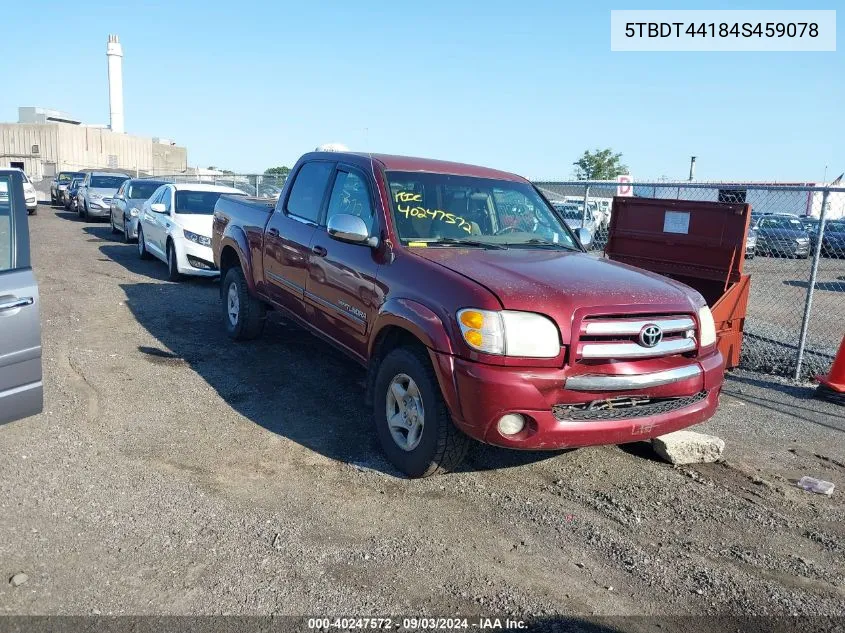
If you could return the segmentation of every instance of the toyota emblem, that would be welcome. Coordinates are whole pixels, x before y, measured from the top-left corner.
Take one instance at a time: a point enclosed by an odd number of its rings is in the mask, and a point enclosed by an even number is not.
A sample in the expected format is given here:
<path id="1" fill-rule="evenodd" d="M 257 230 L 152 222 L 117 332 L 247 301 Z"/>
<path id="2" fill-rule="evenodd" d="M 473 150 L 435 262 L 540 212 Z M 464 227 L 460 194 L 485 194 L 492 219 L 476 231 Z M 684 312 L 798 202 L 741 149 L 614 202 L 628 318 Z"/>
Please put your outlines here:
<path id="1" fill-rule="evenodd" d="M 659 344 L 663 337 L 663 333 L 660 327 L 655 324 L 646 324 L 639 333 L 639 344 L 644 347 L 648 348 L 652 348 Z"/>

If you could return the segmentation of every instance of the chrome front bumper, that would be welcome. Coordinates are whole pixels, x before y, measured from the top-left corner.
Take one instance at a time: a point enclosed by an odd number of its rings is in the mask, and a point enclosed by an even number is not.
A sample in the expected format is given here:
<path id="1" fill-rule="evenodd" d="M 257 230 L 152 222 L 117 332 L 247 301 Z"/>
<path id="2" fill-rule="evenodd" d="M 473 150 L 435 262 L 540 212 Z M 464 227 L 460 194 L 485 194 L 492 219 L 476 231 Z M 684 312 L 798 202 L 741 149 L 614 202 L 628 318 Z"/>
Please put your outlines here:
<path id="1" fill-rule="evenodd" d="M 626 375 L 608 374 L 596 374 L 573 376 L 566 379 L 565 388 L 569 390 L 593 392 L 637 390 L 670 384 L 702 375 L 702 369 L 697 363 L 673 369 L 645 374 Z"/>

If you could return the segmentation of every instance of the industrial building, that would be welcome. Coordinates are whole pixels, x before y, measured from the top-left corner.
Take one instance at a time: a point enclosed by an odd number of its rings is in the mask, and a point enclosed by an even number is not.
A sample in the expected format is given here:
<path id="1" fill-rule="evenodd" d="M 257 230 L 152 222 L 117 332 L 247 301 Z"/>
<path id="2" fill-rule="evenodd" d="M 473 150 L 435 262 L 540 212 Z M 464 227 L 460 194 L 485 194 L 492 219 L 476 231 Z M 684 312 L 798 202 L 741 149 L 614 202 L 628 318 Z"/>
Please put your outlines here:
<path id="1" fill-rule="evenodd" d="M 121 170 L 131 174 L 158 175 L 183 173 L 187 168 L 187 150 L 166 139 L 135 136 L 124 133 L 123 89 L 122 78 L 122 47 L 116 35 L 110 35 L 107 44 L 110 116 L 110 125 L 87 125 L 69 114 L 43 107 L 19 107 L 17 123 L 0 123 L 0 167 L 20 167 L 36 182 L 51 178 L 57 173 L 64 170 L 102 169 Z"/>

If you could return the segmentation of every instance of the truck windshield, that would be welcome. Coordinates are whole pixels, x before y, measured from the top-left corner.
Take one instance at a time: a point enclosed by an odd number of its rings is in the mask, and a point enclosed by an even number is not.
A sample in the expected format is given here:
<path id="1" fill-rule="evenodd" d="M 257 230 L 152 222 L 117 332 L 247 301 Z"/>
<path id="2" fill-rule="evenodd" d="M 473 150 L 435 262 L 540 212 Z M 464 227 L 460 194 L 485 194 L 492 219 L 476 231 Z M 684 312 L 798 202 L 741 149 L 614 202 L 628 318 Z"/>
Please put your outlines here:
<path id="1" fill-rule="evenodd" d="M 465 241 L 469 245 L 477 246 L 486 244 L 521 248 L 552 247 L 580 250 L 572 233 L 536 191 L 528 183 L 431 173 L 387 171 L 386 174 L 391 192 L 394 222 L 400 239 L 404 243 L 424 242 L 428 245 L 455 245 Z"/>
<path id="2" fill-rule="evenodd" d="M 224 193 L 228 195 L 246 195 L 240 192 L 234 193 L 215 191 L 199 191 L 177 190 L 175 198 L 175 212 L 178 214 L 192 214 L 213 215 L 215 205 L 220 196 Z"/>

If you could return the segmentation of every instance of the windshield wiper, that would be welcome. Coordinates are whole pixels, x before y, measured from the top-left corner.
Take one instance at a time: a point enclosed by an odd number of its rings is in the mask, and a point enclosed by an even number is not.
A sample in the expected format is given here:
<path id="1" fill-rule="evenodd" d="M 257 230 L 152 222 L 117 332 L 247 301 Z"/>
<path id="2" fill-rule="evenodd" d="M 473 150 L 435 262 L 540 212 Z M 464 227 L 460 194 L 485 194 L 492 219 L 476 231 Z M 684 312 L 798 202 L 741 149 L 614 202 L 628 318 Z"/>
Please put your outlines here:
<path id="1" fill-rule="evenodd" d="M 549 247 L 557 249 L 563 249 L 569 251 L 577 251 L 577 249 L 570 247 L 562 243 L 550 241 L 538 238 L 532 238 L 524 242 L 512 243 L 508 243 L 508 246 L 516 247 L 525 246 L 540 248 Z"/>
<path id="2" fill-rule="evenodd" d="M 444 238 L 438 238 L 431 240 L 425 240 L 426 244 L 431 245 L 449 245 L 460 246 L 477 247 L 489 249 L 504 250 L 508 248 L 506 245 L 475 240 L 460 239 L 448 237 Z"/>

